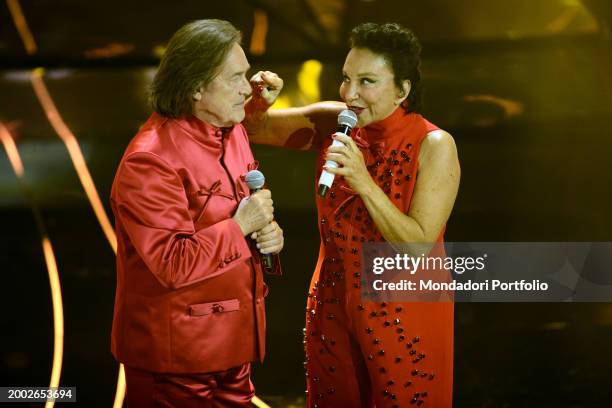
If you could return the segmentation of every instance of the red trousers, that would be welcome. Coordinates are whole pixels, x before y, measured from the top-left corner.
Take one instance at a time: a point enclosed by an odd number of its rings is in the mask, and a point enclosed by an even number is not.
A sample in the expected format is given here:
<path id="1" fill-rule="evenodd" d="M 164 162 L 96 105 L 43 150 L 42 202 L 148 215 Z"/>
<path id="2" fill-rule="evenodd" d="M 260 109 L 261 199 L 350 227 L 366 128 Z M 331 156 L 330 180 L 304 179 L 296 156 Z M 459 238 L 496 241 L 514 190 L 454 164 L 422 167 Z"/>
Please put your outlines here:
<path id="1" fill-rule="evenodd" d="M 450 408 L 452 404 L 453 347 L 453 303 L 428 303 L 362 302 L 358 290 L 344 292 L 343 284 L 317 286 L 316 280 L 309 295 L 305 343 L 308 399 L 307 406 L 311 408 L 388 408 L 411 407 Z"/>
<path id="2" fill-rule="evenodd" d="M 126 381 L 127 403 L 128 408 L 187 408 L 252 407 L 251 400 L 254 395 L 254 387 L 250 380 L 250 364 L 245 364 L 228 370 L 210 373 L 180 374 L 154 373 L 125 366 Z"/>

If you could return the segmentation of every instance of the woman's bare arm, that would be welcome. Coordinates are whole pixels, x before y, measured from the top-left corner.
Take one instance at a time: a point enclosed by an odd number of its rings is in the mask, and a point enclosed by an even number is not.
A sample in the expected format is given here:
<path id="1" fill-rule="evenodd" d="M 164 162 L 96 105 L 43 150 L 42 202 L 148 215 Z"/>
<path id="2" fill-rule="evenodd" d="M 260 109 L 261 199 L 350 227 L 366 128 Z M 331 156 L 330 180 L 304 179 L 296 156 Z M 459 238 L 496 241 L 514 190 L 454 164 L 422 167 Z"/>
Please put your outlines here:
<path id="1" fill-rule="evenodd" d="M 375 223 L 386 241 L 397 243 L 435 243 L 449 217 L 453 207 L 458 190 L 460 177 L 460 170 L 455 143 L 451 135 L 441 130 L 436 130 L 428 134 L 421 146 L 418 174 L 410 208 L 407 214 L 402 213 L 387 197 L 379 187 L 371 188 L 369 192 L 362 195 L 364 202 Z"/>
<path id="2" fill-rule="evenodd" d="M 273 72 L 267 71 L 258 71 L 250 80 L 253 93 L 245 107 L 246 115 L 243 123 L 248 133 L 250 141 L 254 143 L 271 145 L 305 150 L 318 147 L 322 139 L 332 133 L 336 126 L 336 118 L 339 112 L 346 107 L 343 103 L 331 101 L 315 103 L 308 106 L 274 110 L 269 110 L 270 106 L 274 104 L 283 86 L 283 80 Z"/>
<path id="3" fill-rule="evenodd" d="M 312 104 L 302 107 L 267 110 L 266 111 L 251 109 L 247 106 L 247 114 L 243 123 L 248 133 L 250 142 L 305 150 L 319 147 L 322 139 L 335 131 L 338 113 L 346 107 L 343 103 L 332 101 L 326 101 Z"/>

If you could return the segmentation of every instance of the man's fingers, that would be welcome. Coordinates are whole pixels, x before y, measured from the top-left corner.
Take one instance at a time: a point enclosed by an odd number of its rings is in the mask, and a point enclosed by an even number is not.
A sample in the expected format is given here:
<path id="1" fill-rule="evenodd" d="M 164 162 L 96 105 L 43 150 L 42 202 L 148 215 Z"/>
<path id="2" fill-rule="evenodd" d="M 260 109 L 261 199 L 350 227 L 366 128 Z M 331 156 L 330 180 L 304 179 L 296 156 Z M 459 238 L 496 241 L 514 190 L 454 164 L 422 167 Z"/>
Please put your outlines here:
<path id="1" fill-rule="evenodd" d="M 260 230 L 258 232 L 259 235 L 264 235 L 269 233 L 275 230 L 276 229 L 275 222 L 272 222 Z"/>
<path id="2" fill-rule="evenodd" d="M 283 246 L 282 245 L 278 245 L 273 247 L 267 248 L 265 250 L 259 251 L 263 254 L 276 254 L 280 252 L 282 250 Z"/>
<path id="3" fill-rule="evenodd" d="M 280 237 L 282 237 L 282 233 L 281 235 L 279 230 L 279 232 L 274 231 L 266 234 L 264 234 L 260 233 L 257 237 L 257 241 L 258 243 L 262 243 L 272 241 Z"/>
<path id="4" fill-rule="evenodd" d="M 265 241 L 273 238 L 277 236 L 281 236 L 282 238 L 283 232 L 282 230 L 275 221 L 273 221 L 265 227 L 258 231 L 258 240 Z"/>
<path id="5" fill-rule="evenodd" d="M 267 199 L 265 198 L 271 199 L 271 191 L 267 189 L 262 189 L 252 194 L 251 196 L 258 197 L 262 199 Z"/>
<path id="6" fill-rule="evenodd" d="M 284 240 L 283 231 L 276 222 L 272 222 L 261 230 L 260 230 L 258 235 L 257 242 L 257 246 L 261 253 L 267 254 L 270 253 L 278 253 L 283 248 L 284 244 Z"/>
<path id="7" fill-rule="evenodd" d="M 257 245 L 261 253 L 273 253 L 278 252 L 282 249 L 283 245 L 283 241 L 284 240 L 280 239 L 278 240 L 272 241 L 260 244 Z"/>
<path id="8" fill-rule="evenodd" d="M 282 237 L 276 236 L 278 237 L 270 237 L 272 238 L 264 241 L 257 241 L 257 247 L 261 249 L 280 244 L 283 240 Z"/>

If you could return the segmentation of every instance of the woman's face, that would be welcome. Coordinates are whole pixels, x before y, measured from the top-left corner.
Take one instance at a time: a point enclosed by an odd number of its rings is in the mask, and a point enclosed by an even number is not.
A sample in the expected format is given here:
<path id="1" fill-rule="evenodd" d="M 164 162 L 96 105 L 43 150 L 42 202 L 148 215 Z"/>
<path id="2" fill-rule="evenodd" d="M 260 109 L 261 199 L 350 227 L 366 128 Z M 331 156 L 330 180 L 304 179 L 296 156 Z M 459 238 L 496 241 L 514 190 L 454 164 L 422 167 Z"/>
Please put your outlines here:
<path id="1" fill-rule="evenodd" d="M 386 118 L 396 109 L 406 97 L 410 89 L 410 82 L 406 80 L 403 85 L 404 89 L 400 89 L 395 85 L 393 72 L 389 64 L 384 57 L 365 48 L 352 48 L 347 55 L 343 69 L 343 81 L 340 87 L 340 95 L 345 102 L 348 108 L 356 113 L 358 117 L 358 126 L 362 127 Z"/>

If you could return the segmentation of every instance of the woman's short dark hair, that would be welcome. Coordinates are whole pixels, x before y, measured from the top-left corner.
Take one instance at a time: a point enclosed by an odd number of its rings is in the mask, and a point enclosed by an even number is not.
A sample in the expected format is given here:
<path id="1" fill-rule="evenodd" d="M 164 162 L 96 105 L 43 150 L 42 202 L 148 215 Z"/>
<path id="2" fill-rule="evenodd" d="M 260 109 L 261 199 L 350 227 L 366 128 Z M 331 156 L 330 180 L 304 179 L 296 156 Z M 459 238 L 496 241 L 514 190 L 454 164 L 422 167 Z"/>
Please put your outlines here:
<path id="1" fill-rule="evenodd" d="M 364 23 L 355 27 L 351 32 L 350 43 L 351 48 L 364 48 L 384 57 L 391 67 L 394 74 L 395 84 L 402 90 L 402 82 L 407 79 L 411 81 L 411 88 L 407 98 L 409 102 L 406 108 L 408 112 L 420 112 L 422 107 L 421 90 L 420 59 L 421 46 L 417 38 L 412 31 L 396 23 L 377 24 L 373 23 Z"/>
<path id="2" fill-rule="evenodd" d="M 206 87 L 215 77 L 234 43 L 241 43 L 241 33 L 233 25 L 226 21 L 214 19 L 207 19 L 190 22 L 179 29 L 172 37 L 162 58 L 150 90 L 150 102 L 154 111 L 165 117 L 179 117 L 193 114 L 193 93 L 202 87 Z"/>

